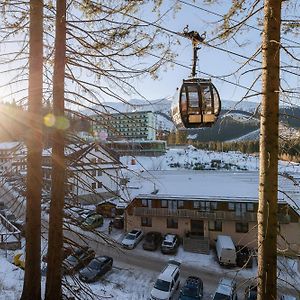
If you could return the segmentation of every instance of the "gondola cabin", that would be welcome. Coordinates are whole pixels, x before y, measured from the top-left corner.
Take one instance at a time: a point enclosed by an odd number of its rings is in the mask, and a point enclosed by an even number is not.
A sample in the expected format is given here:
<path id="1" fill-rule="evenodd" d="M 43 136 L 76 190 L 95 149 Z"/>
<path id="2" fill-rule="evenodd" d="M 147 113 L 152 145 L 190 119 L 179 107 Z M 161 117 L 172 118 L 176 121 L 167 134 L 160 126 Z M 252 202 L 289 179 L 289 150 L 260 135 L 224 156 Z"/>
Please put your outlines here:
<path id="1" fill-rule="evenodd" d="M 190 78 L 192 79 L 183 80 L 183 83 L 179 92 L 179 102 L 177 99 L 177 105 L 173 106 L 172 113 L 173 120 L 177 128 L 196 128 L 209 127 L 213 125 L 217 119 L 219 115 L 221 109 L 221 105 L 220 98 L 218 92 L 216 88 L 212 83 L 210 79 Z"/>

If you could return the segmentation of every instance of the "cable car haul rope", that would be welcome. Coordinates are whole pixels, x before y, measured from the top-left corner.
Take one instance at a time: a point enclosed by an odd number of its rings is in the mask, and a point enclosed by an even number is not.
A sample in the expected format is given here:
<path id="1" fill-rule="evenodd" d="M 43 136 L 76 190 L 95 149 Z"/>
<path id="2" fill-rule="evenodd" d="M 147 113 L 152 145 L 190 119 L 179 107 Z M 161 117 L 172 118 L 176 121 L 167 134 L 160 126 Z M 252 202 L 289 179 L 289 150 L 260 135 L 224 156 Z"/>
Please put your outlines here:
<path id="1" fill-rule="evenodd" d="M 198 44 L 204 41 L 205 35 L 200 36 L 198 32 L 192 31 L 189 32 L 187 26 L 182 35 L 192 40 L 193 48 L 193 62 L 191 78 L 183 80 L 182 86 L 179 91 L 179 99 L 172 111 L 173 120 L 177 128 L 196 128 L 209 127 L 213 125 L 217 119 L 221 109 L 221 103 L 218 91 L 211 81 L 210 79 L 205 79 L 197 78 L 196 75 L 197 51 L 199 50 Z"/>

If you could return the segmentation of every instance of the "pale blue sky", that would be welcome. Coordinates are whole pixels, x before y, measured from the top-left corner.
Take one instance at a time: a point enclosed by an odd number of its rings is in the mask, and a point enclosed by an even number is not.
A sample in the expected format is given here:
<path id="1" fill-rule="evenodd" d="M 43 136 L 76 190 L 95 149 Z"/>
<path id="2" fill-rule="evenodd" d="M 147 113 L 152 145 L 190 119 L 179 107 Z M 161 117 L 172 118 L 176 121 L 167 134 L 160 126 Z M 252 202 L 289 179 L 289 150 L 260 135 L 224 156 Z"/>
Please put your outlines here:
<path id="1" fill-rule="evenodd" d="M 207 36 L 206 41 L 212 38 L 211 30 L 216 27 L 216 23 L 220 18 L 210 13 L 194 7 L 185 4 L 181 4 L 181 9 L 174 17 L 172 12 L 169 12 L 164 19 L 163 27 L 170 29 L 177 32 L 182 31 L 185 26 L 189 25 L 190 30 L 195 30 L 201 33 L 207 30 Z M 174 69 L 169 69 L 165 72 L 160 72 L 159 80 L 154 81 L 149 79 L 134 82 L 140 91 L 141 90 L 147 99 L 156 99 L 173 96 L 177 87 L 181 85 L 182 79 L 189 76 L 190 70 L 175 64 Z M 203 46 L 199 53 L 199 70 L 214 76 L 220 76 L 229 74 L 240 67 L 246 61 L 244 59 L 207 46 Z M 233 83 L 233 85 L 225 82 L 219 79 L 213 79 L 214 84 L 217 86 L 222 99 L 227 100 L 240 101 L 245 94 L 246 90 L 234 85 L 234 83 L 249 87 L 261 71 L 254 71 L 249 73 L 243 74 L 246 70 L 259 68 L 260 64 L 256 62 L 251 62 L 236 75 L 222 78 Z M 236 36 L 234 40 L 219 46 L 220 48 L 234 52 L 248 57 L 253 55 L 260 45 L 261 41 L 261 31 L 249 28 Z M 190 41 L 180 37 L 181 44 L 174 51 L 178 56 L 175 60 L 186 66 L 191 66 L 192 50 Z M 210 5 L 204 5 L 202 0 L 184 0 L 184 2 L 192 4 L 216 13 L 223 14 L 227 9 L 231 1 L 217 0 L 218 4 Z M 299 76 L 282 72 L 282 84 L 287 87 L 287 80 L 291 86 L 298 87 L 299 92 L 300 80 L 299 69 L 288 69 Z M 300 47 L 300 38 L 290 34 L 284 34 L 282 43 Z M 173 0 L 166 1 L 162 11 L 167 11 L 174 2 Z M 246 22 L 247 24 L 259 28 L 255 17 Z M 287 63 L 291 61 L 282 50 L 281 54 L 283 62 Z M 151 21 L 151 14 L 147 12 L 143 12 L 141 17 Z M 261 88 L 259 79 L 252 89 L 259 91 Z M 260 97 L 247 98 L 247 101 L 260 101 Z M 295 55 L 300 57 L 300 48 L 293 50 Z M 299 67 L 299 62 L 293 61 L 292 64 Z M 261 54 L 255 58 L 261 61 Z M 283 14 L 287 13 L 283 8 Z"/>

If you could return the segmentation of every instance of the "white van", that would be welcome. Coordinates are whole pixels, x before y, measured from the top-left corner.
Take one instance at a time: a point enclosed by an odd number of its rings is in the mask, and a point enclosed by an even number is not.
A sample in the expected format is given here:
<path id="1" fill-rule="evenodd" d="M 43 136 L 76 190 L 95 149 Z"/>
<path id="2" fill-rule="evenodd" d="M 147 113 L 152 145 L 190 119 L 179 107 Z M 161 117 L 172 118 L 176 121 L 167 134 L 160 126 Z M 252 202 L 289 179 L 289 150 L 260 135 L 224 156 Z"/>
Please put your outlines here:
<path id="1" fill-rule="evenodd" d="M 232 266 L 236 265 L 236 249 L 234 244 L 230 236 L 220 235 L 217 236 L 216 247 L 216 251 L 218 259 L 220 265 L 232 265 Z"/>
<path id="2" fill-rule="evenodd" d="M 180 263 L 176 261 L 170 260 L 167 265 L 159 275 L 151 291 L 150 299 L 155 300 L 168 300 L 172 298 L 176 290 L 179 288 L 180 280 L 179 275 L 180 277 Z"/>

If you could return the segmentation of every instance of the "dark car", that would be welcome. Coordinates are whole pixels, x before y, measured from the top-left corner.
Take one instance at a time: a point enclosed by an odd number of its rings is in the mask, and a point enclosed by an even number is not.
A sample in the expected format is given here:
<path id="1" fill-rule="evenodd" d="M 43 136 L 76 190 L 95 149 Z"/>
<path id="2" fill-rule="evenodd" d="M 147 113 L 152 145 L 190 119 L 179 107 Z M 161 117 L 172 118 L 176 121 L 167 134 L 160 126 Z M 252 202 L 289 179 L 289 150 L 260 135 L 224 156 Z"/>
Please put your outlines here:
<path id="1" fill-rule="evenodd" d="M 146 250 L 155 251 L 161 243 L 162 237 L 161 233 L 152 231 L 146 234 L 145 237 L 143 245 L 142 245 L 144 250 Z"/>
<path id="2" fill-rule="evenodd" d="M 180 292 L 179 300 L 199 300 L 203 298 L 203 284 L 202 280 L 198 277 L 197 277 L 192 276 L 188 277 L 185 283 Z"/>
<path id="3" fill-rule="evenodd" d="M 161 245 L 161 252 L 164 254 L 176 254 L 177 250 L 179 246 L 179 239 L 178 235 L 174 234 L 169 234 L 169 233 L 165 235 Z"/>
<path id="4" fill-rule="evenodd" d="M 70 247 L 64 246 L 62 250 L 62 260 L 66 259 L 68 256 L 72 255 L 72 248 Z M 48 259 L 48 253 L 42 256 L 42 261 L 47 263 Z"/>
<path id="5" fill-rule="evenodd" d="M 252 268 L 253 264 L 253 258 L 251 250 L 248 247 L 239 245 L 237 246 L 236 247 L 236 261 L 238 266 L 241 267 Z"/>
<path id="6" fill-rule="evenodd" d="M 95 257 L 95 252 L 91 249 L 87 247 L 82 247 L 84 248 L 79 248 L 77 249 L 70 255 L 65 259 L 63 261 L 63 273 L 66 274 L 73 274 L 77 272 L 79 270 L 88 265 L 91 260 Z"/>
<path id="7" fill-rule="evenodd" d="M 116 216 L 113 220 L 113 226 L 117 229 L 123 229 L 124 227 L 124 216 Z"/>
<path id="8" fill-rule="evenodd" d="M 101 256 L 95 258 L 83 269 L 79 272 L 79 277 L 81 281 L 89 283 L 90 282 L 95 282 L 109 271 L 112 269 L 113 262 L 113 258 L 106 256 Z"/>
<path id="9" fill-rule="evenodd" d="M 247 287 L 245 291 L 245 295 L 244 299 L 247 300 L 256 300 L 257 298 L 257 286 L 255 285 L 251 285 Z"/>

